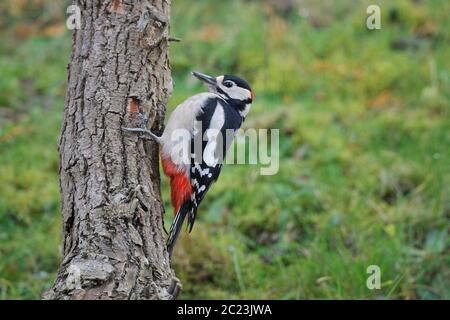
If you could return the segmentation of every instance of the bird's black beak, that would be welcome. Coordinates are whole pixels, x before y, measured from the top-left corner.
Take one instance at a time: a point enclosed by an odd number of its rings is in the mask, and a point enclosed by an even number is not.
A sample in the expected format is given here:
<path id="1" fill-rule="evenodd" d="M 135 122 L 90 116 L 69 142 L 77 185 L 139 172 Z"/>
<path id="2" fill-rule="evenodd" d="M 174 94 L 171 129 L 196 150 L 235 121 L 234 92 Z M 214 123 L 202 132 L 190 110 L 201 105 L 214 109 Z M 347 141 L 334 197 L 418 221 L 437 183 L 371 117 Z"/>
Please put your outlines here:
<path id="1" fill-rule="evenodd" d="M 210 76 L 203 74 L 199 72 L 195 72 L 195 71 L 191 74 L 200 80 L 206 83 L 207 85 L 215 87 L 217 86 L 217 82 L 215 77 Z"/>

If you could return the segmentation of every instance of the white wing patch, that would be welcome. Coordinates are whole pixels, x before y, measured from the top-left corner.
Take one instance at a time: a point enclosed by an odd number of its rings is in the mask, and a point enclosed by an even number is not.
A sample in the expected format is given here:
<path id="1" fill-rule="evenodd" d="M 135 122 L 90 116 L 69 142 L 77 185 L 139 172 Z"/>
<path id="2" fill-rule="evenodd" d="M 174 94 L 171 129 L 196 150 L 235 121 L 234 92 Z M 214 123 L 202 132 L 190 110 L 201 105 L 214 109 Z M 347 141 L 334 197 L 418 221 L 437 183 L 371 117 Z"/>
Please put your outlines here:
<path id="1" fill-rule="evenodd" d="M 216 146 L 217 148 L 217 137 L 220 132 L 220 131 L 213 129 L 207 129 L 206 133 L 207 139 L 207 144 L 203 152 L 203 159 L 206 164 L 210 167 L 215 167 L 218 161 L 218 160 L 215 156 Z"/>
<path id="2" fill-rule="evenodd" d="M 203 159 L 206 164 L 211 167 L 215 167 L 219 161 L 216 157 L 216 153 L 220 131 L 224 125 L 225 119 L 223 106 L 219 103 L 218 103 L 211 119 L 209 128 L 205 131 L 207 142 L 206 146 L 203 152 Z M 223 138 L 221 137 L 220 143 L 223 143 Z"/>

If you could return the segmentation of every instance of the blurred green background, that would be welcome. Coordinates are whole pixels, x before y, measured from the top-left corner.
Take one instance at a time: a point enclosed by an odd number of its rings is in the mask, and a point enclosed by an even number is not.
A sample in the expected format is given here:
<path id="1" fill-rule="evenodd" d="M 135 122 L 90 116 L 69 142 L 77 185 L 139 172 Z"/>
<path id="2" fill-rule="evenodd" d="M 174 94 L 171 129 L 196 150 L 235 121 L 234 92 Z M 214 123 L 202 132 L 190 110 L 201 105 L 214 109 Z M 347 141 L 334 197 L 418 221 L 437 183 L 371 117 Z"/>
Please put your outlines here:
<path id="1" fill-rule="evenodd" d="M 252 84 L 256 97 L 245 127 L 280 129 L 280 170 L 276 176 L 260 176 L 258 166 L 246 165 L 227 166 L 201 207 L 194 230 L 189 236 L 183 235 L 176 250 L 173 267 L 183 284 L 182 298 L 282 299 L 313 298 L 450 299 L 450 256 L 449 252 L 450 186 L 450 2 L 446 0 L 353 1 L 271 0 L 188 1 L 177 0 L 172 3 L 172 35 L 182 38 L 183 42 L 171 44 L 170 55 L 175 87 L 168 112 L 185 98 L 203 89 L 189 74 L 192 69 L 214 74 L 232 73 L 244 77 Z M 71 32 L 65 28 L 67 1 L 35 0 L 5 0 L 0 5 L 0 299 L 38 299 L 42 291 L 51 285 L 60 262 L 60 227 L 57 141 L 63 109 L 68 64 L 71 48 Z M 382 30 L 368 31 L 365 25 L 368 3 L 379 4 L 382 10 Z M 380 265 L 382 289 L 370 291 L 366 286 L 368 265 Z M 169 226 L 171 216 L 167 180 L 163 178 L 163 191 Z"/>

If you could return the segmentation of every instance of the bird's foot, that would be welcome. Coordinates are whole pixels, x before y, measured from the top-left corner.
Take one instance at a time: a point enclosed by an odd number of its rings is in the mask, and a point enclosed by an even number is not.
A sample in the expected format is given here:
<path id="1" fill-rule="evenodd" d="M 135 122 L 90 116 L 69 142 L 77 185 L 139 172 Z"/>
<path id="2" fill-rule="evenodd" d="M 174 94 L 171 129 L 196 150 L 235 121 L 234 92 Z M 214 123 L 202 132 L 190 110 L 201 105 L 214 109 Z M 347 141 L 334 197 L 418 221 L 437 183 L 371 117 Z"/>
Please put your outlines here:
<path id="1" fill-rule="evenodd" d="M 140 123 L 140 127 L 139 128 L 135 127 L 137 128 L 122 127 L 122 130 L 129 132 L 133 132 L 138 134 L 140 138 L 148 140 L 151 138 L 152 139 L 159 143 L 160 141 L 160 137 L 155 134 L 147 128 L 148 118 L 145 114 L 141 113 L 138 114 L 138 119 Z"/>
<path id="2" fill-rule="evenodd" d="M 140 139 L 149 140 L 150 138 L 146 135 L 147 133 L 147 129 L 136 128 L 122 127 L 121 129 L 124 131 L 138 134 L 138 136 Z"/>
<path id="3" fill-rule="evenodd" d="M 156 141 L 158 142 L 160 141 L 160 137 L 155 134 L 145 127 L 146 128 L 136 128 L 122 127 L 121 129 L 124 131 L 131 132 L 139 134 L 139 138 L 145 139 L 149 139 L 151 138 Z M 149 135 L 150 137 L 150 138 L 148 137 Z"/>

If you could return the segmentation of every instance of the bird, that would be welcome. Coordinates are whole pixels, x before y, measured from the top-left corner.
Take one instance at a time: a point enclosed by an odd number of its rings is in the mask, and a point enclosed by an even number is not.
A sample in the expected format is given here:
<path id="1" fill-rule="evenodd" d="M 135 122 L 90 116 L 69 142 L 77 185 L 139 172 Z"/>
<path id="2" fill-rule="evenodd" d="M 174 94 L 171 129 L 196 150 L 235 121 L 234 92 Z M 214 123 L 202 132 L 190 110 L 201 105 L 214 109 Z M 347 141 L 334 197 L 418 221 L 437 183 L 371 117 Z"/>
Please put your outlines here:
<path id="1" fill-rule="evenodd" d="M 212 184 L 216 182 L 221 172 L 226 153 L 232 142 L 237 131 L 241 126 L 250 110 L 254 99 L 254 94 L 248 82 L 238 76 L 230 75 L 223 75 L 215 77 L 194 71 L 192 75 L 203 82 L 208 87 L 208 91 L 193 95 L 177 106 L 171 114 L 161 136 L 159 136 L 146 128 L 121 128 L 126 131 L 148 135 L 160 145 L 160 154 L 164 174 L 170 179 L 171 201 L 174 212 L 174 218 L 171 225 L 166 246 L 170 259 L 184 222 L 187 217 L 187 230 L 191 232 L 195 221 L 198 208 Z"/>

